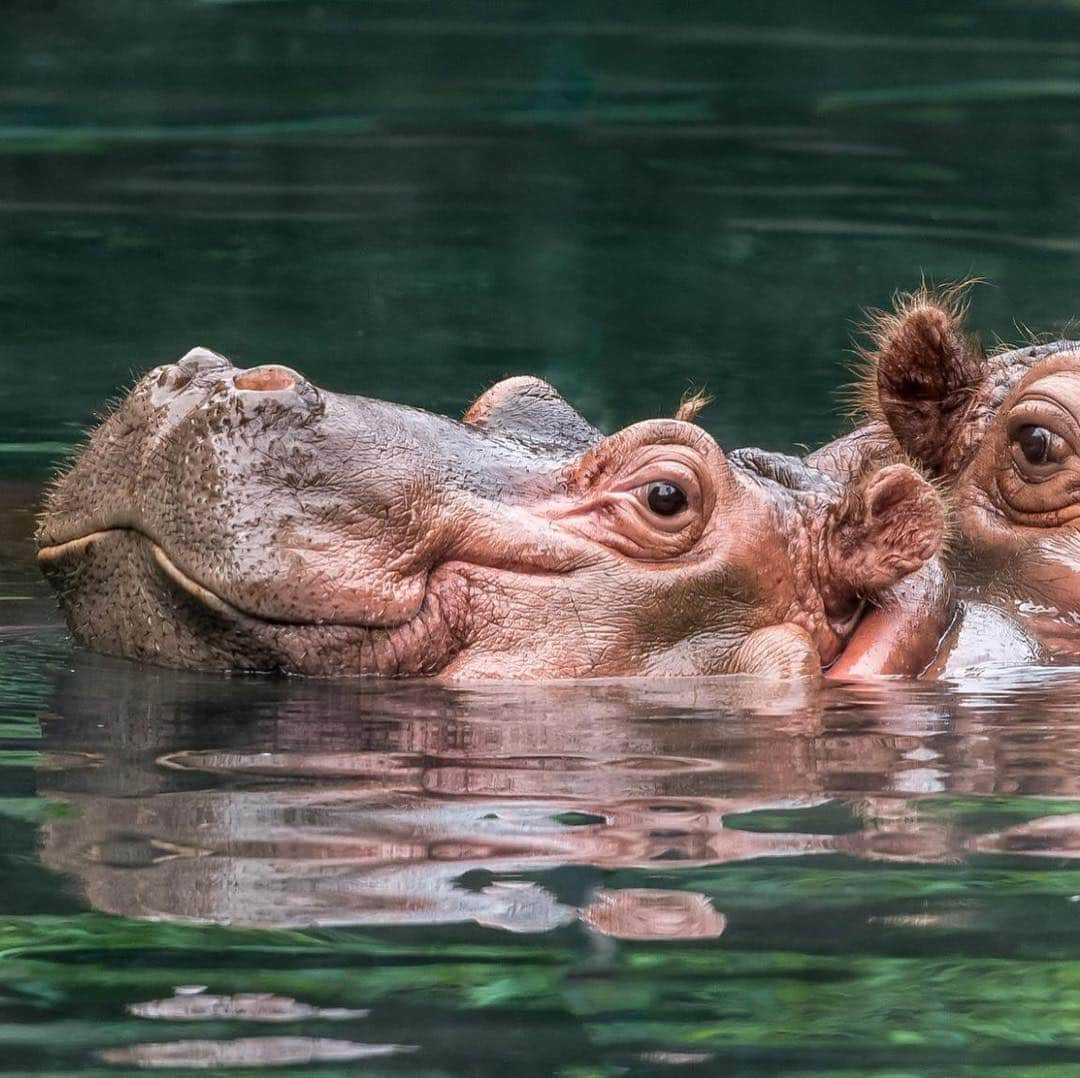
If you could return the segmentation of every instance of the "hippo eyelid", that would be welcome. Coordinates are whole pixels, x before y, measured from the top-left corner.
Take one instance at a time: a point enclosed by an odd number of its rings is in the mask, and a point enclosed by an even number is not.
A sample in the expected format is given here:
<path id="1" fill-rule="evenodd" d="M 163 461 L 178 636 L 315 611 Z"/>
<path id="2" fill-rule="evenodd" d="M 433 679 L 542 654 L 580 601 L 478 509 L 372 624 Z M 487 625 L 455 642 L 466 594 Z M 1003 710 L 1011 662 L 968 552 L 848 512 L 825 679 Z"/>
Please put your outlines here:
<path id="1" fill-rule="evenodd" d="M 1046 428 L 1050 433 L 1059 437 L 1068 444 L 1075 454 L 1080 443 L 1080 423 L 1071 411 L 1054 398 L 1043 394 L 1030 394 L 1011 408 L 1006 423 L 1007 435 L 1010 443 L 1015 441 L 1021 428 L 1034 425 Z"/>
<path id="2" fill-rule="evenodd" d="M 655 461 L 648 461 L 619 477 L 612 489 L 624 491 L 635 490 L 655 482 L 667 482 L 680 487 L 684 491 L 691 506 L 699 508 L 702 500 L 701 483 L 694 468 L 681 461 L 660 459 Z"/>

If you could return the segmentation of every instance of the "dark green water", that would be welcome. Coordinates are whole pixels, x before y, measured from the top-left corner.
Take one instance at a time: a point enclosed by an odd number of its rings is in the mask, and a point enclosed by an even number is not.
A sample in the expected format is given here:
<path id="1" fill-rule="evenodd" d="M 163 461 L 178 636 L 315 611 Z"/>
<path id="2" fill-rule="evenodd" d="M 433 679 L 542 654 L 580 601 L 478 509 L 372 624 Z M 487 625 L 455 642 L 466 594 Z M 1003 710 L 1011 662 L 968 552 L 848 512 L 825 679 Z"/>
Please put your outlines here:
<path id="1" fill-rule="evenodd" d="M 1062 673 L 948 686 L 759 690 L 745 684 L 599 685 L 472 690 L 187 676 L 95 659 L 69 643 L 35 573 L 28 537 L 37 485 L 104 401 L 140 371 L 204 343 L 244 363 L 286 361 L 325 386 L 458 412 L 494 378 L 527 371 L 547 377 L 601 427 L 668 412 L 691 382 L 717 395 L 703 421 L 724 444 L 787 448 L 831 435 L 858 312 L 919 280 L 983 276 L 972 318 L 988 339 L 1059 329 L 1080 312 L 1080 6 L 1066 2 L 601 3 L 372 0 L 4 0 L 0 14 L 0 566 L 0 1076 L 297 1069 L 309 1074 L 604 1076 L 673 1073 L 881 1076 L 1074 1075 L 1080 1062 L 1080 679 Z"/>

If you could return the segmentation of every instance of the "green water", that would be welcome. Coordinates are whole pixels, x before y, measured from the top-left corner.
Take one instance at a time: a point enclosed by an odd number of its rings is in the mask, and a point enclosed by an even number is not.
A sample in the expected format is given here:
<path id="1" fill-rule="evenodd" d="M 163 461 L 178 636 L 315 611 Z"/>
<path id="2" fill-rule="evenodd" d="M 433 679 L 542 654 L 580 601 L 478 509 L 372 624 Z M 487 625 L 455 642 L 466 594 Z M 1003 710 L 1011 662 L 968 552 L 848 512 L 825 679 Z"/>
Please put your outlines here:
<path id="1" fill-rule="evenodd" d="M 73 653 L 58 632 L 12 639 L 0 652 L 0 686 L 4 691 L 0 874 L 0 1073 L 97 1073 L 206 1062 L 307 1066 L 311 1073 L 610 1075 L 660 1072 L 861 1075 L 1075 1074 L 1080 1053 L 1080 725 L 1069 705 L 1080 684 L 1071 674 L 968 685 L 768 690 L 737 682 L 653 686 L 643 682 L 463 690 L 181 675 Z M 221 1013 L 251 993 L 273 993 L 280 1022 L 255 1013 Z M 209 996 L 210 1012 L 187 1018 L 181 1008 Z M 397 1046 L 395 1054 L 364 1060 L 369 1046 Z"/>
<path id="2" fill-rule="evenodd" d="M 302 1071 L 307 1074 L 612 1076 L 667 1073 L 879 1076 L 1076 1075 L 1080 1064 L 1080 680 L 1065 672 L 943 686 L 766 690 L 739 683 L 450 689 L 179 675 L 91 657 L 68 640 L 31 562 L 31 511 L 40 483 L 104 402 L 142 370 L 203 343 L 243 363 L 286 361 L 325 386 L 457 412 L 502 374 L 540 373 L 603 428 L 670 411 L 690 383 L 716 394 L 703 421 L 723 444 L 789 448 L 831 435 L 859 311 L 920 280 L 983 276 L 972 318 L 987 340 L 1060 329 L 1080 312 L 1080 5 L 1071 2 L 595 3 L 457 0 L 5 0 L 0 11 L 0 863 L 0 1075 Z"/>

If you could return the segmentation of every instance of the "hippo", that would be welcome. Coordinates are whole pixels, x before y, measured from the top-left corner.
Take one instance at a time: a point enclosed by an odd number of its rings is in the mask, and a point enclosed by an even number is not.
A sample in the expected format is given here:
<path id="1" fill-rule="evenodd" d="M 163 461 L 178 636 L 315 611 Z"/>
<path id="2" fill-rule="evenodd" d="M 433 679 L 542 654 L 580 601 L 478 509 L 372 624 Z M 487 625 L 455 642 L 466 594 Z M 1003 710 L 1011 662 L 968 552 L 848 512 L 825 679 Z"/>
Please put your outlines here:
<path id="1" fill-rule="evenodd" d="M 453 680 L 748 674 L 784 677 L 813 675 L 835 660 L 874 598 L 933 557 L 944 533 L 944 507 L 932 486 L 904 463 L 868 468 L 842 483 L 792 457 L 745 449 L 728 455 L 695 420 L 700 401 L 686 401 L 675 417 L 640 421 L 606 438 L 539 378 L 517 377 L 498 382 L 473 402 L 460 422 L 413 407 L 325 391 L 284 365 L 240 369 L 211 350 L 197 347 L 176 363 L 150 370 L 91 435 L 83 450 L 47 495 L 37 531 L 38 557 L 78 641 L 105 653 L 180 668 L 287 672 L 314 675 L 442 676 Z"/>
<path id="2" fill-rule="evenodd" d="M 1014 636 L 1021 651 L 1029 650 L 1032 639 L 1049 661 L 1071 661 L 1080 656 L 1080 341 L 1063 339 L 988 352 L 966 328 L 968 284 L 933 292 L 926 288 L 897 296 L 894 311 L 874 313 L 869 329 L 871 344 L 862 351 L 867 367 L 856 392 L 862 421 L 853 431 L 811 454 L 806 461 L 842 481 L 871 465 L 900 460 L 916 464 L 942 490 L 951 505 L 953 535 L 941 563 L 954 580 L 959 599 L 997 610 L 994 633 Z M 906 614 L 921 606 L 923 621 L 935 619 L 925 611 L 948 606 L 939 567 L 934 582 L 920 592 L 911 579 L 902 586 L 912 589 Z M 928 582 L 929 566 L 918 574 Z"/>

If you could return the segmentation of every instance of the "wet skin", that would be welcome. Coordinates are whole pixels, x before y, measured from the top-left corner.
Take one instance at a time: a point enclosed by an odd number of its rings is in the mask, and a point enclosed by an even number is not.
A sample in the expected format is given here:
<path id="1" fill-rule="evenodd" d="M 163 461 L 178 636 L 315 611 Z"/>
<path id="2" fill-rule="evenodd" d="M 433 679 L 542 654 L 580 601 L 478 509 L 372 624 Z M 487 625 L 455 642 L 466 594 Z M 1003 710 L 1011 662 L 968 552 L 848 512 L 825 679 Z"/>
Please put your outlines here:
<path id="1" fill-rule="evenodd" d="M 876 316 L 862 395 L 868 421 L 846 436 L 813 453 L 807 461 L 842 480 L 871 463 L 910 459 L 941 485 L 952 505 L 954 537 L 941 567 L 954 576 L 959 600 L 988 603 L 1007 613 L 1012 623 L 1059 661 L 1080 657 L 1080 341 L 1061 340 L 989 354 L 965 331 L 962 295 L 955 291 L 938 296 L 925 292 L 899 298 L 895 312 Z"/>
<path id="2" fill-rule="evenodd" d="M 935 491 L 910 468 L 896 463 L 840 482 L 794 459 L 747 449 L 727 457 L 706 430 L 685 419 L 646 420 L 604 438 L 543 381 L 517 377 L 497 384 L 475 401 L 461 422 L 386 402 L 325 392 L 285 367 L 238 370 L 220 355 L 197 348 L 176 364 L 152 370 L 102 424 L 47 499 L 38 529 L 39 560 L 77 637 L 95 650 L 167 665 L 209 669 L 282 670 L 309 674 L 440 675 L 455 678 L 524 678 L 745 673 L 784 677 L 816 674 L 839 655 L 873 598 L 925 563 L 940 545 L 944 512 Z"/>

